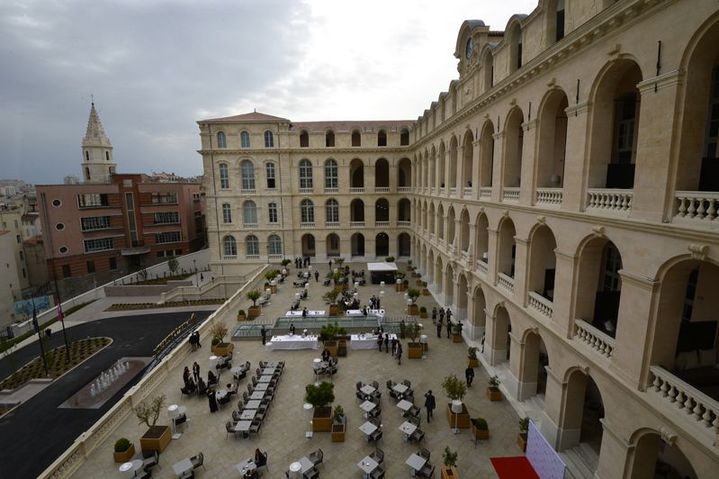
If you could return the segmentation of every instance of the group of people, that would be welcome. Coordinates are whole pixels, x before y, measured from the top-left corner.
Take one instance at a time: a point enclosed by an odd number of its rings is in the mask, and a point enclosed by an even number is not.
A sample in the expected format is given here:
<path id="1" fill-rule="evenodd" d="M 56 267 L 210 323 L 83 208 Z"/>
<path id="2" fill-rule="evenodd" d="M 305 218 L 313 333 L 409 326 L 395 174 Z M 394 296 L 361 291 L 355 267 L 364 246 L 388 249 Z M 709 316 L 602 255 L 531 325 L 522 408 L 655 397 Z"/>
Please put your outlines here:
<path id="1" fill-rule="evenodd" d="M 369 298 L 368 305 L 369 305 L 369 309 L 374 310 L 372 309 L 376 310 L 380 309 L 381 305 L 380 298 L 379 298 L 374 295 L 373 295 Z"/>
<path id="2" fill-rule="evenodd" d="M 441 339 L 441 334 L 444 323 L 445 315 L 447 320 L 446 325 L 446 330 L 447 338 L 451 337 L 452 326 L 451 319 L 452 315 L 452 311 L 449 307 L 445 308 L 440 308 L 438 311 L 436 307 L 433 307 L 432 312 L 432 320 L 434 324 L 435 322 L 437 333 L 437 337 Z"/>
<path id="3" fill-rule="evenodd" d="M 183 378 L 184 386 L 181 391 L 186 394 L 190 394 L 197 393 L 201 395 L 207 392 L 208 387 L 200 374 L 200 365 L 195 361 L 192 367 L 192 372 L 190 372 L 190 368 L 186 366 L 183 371 Z M 208 371 L 208 377 L 213 374 L 212 371 Z"/>
<path id="4" fill-rule="evenodd" d="M 310 257 L 306 256 L 304 257 L 296 257 L 294 261 L 295 267 L 297 269 L 301 269 L 301 268 L 309 266 L 311 264 Z"/>
<path id="5" fill-rule="evenodd" d="M 194 331 L 189 337 L 189 343 L 191 347 L 192 351 L 194 351 L 200 348 L 201 348 L 200 337 L 200 335 L 198 331 Z"/>

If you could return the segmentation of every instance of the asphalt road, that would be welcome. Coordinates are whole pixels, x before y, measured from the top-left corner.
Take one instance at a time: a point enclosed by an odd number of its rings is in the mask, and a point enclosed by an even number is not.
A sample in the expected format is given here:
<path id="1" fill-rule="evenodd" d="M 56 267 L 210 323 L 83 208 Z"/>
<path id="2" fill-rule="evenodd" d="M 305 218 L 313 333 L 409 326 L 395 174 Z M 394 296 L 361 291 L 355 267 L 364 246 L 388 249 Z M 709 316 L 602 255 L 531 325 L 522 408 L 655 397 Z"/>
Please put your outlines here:
<path id="1" fill-rule="evenodd" d="M 0 419 L 0 479 L 16 479 L 35 478 L 70 446 L 77 437 L 94 423 L 121 398 L 124 393 L 142 377 L 141 372 L 99 409 L 73 409 L 57 408 L 60 404 L 121 357 L 128 356 L 150 357 L 155 346 L 175 327 L 189 318 L 189 312 L 167 313 L 109 318 L 81 324 L 67 330 L 69 339 L 104 336 L 114 339 L 111 345 L 57 380 L 41 392 Z M 13 353 L 14 358 L 3 358 L 0 362 L 0 378 L 6 377 L 11 370 L 12 360 L 20 366 L 39 354 L 39 346 L 35 342 Z M 52 347 L 62 345 L 63 338 L 58 326 L 53 325 Z M 206 318 L 212 311 L 195 312 L 200 319 Z"/>

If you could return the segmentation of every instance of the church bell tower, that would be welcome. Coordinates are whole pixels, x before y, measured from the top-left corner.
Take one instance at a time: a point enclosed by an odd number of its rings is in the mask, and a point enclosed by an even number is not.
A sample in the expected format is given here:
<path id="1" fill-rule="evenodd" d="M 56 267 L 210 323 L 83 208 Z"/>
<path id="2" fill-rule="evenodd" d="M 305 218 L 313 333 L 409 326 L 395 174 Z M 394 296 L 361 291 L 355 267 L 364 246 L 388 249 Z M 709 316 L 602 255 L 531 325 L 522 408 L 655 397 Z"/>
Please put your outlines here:
<path id="1" fill-rule="evenodd" d="M 83 156 L 82 167 L 84 182 L 91 183 L 108 183 L 110 180 L 110 176 L 116 172 L 116 164 L 113 160 L 113 148 L 105 132 L 93 102 L 92 103 L 85 136 L 82 141 L 82 152 Z"/>

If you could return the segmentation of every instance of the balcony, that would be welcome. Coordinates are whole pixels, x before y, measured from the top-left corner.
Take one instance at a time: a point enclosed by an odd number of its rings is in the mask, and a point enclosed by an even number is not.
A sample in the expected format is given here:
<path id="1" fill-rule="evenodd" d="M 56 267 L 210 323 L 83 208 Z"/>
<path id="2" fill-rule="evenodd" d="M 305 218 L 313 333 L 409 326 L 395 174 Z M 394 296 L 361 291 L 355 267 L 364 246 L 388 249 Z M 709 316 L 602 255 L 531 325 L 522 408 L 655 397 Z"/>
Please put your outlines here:
<path id="1" fill-rule="evenodd" d="M 561 206 L 562 201 L 563 197 L 563 188 L 537 188 L 536 195 L 536 204 L 546 207 L 557 207 Z"/>
<path id="2" fill-rule="evenodd" d="M 375 227 L 387 227 L 391 224 L 390 223 L 389 221 L 375 221 Z"/>
<path id="3" fill-rule="evenodd" d="M 687 221 L 699 226 L 710 225 L 715 226 L 719 226 L 717 221 L 719 206 L 719 192 L 683 191 L 677 191 L 675 194 L 675 204 L 676 212 L 674 216 L 674 220 Z"/>
<path id="4" fill-rule="evenodd" d="M 397 222 L 398 226 L 402 226 L 406 227 L 411 226 L 411 221 L 409 220 L 398 220 Z"/>
<path id="5" fill-rule="evenodd" d="M 552 318 L 553 312 L 553 303 L 552 301 L 533 291 L 528 292 L 528 306 L 533 309 L 537 311 L 544 316 L 548 318 Z"/>
<path id="6" fill-rule="evenodd" d="M 255 188 L 242 188 L 241 191 L 241 193 L 246 194 L 253 194 L 257 191 L 256 190 Z"/>
<path id="7" fill-rule="evenodd" d="M 243 227 L 250 228 L 256 228 L 258 225 L 258 223 L 256 222 L 247 223 L 243 222 Z"/>
<path id="8" fill-rule="evenodd" d="M 315 227 L 315 223 L 313 222 L 301 222 L 300 225 L 303 228 L 313 228 Z"/>
<path id="9" fill-rule="evenodd" d="M 473 189 L 470 185 L 469 187 L 464 187 L 463 192 L 463 196 L 466 197 L 471 197 L 473 193 Z"/>
<path id="10" fill-rule="evenodd" d="M 503 273 L 498 273 L 498 285 L 513 294 L 514 282 L 514 278 L 508 276 Z"/>
<path id="11" fill-rule="evenodd" d="M 582 342 L 586 344 L 592 349 L 607 358 L 611 358 L 615 347 L 615 339 L 609 336 L 588 323 L 580 319 L 575 319 L 575 326 L 574 339 Z"/>
<path id="12" fill-rule="evenodd" d="M 299 188 L 299 193 L 302 194 L 308 194 L 313 193 L 313 189 L 312 187 L 309 187 L 305 188 Z"/>
<path id="13" fill-rule="evenodd" d="M 377 185 L 374 189 L 375 193 L 388 193 L 390 192 L 390 188 L 388 187 L 377 187 Z"/>
<path id="14" fill-rule="evenodd" d="M 338 221 L 327 221 L 325 224 L 326 227 L 338 227 L 340 226 L 340 222 Z"/>
<path id="15" fill-rule="evenodd" d="M 504 187 L 502 193 L 502 201 L 511 202 L 519 202 L 520 187 Z"/>
<path id="16" fill-rule="evenodd" d="M 350 221 L 350 226 L 353 227 L 364 227 L 365 223 L 363 220 L 361 221 Z"/>
<path id="17" fill-rule="evenodd" d="M 607 214 L 611 214 L 628 215 L 631 210 L 633 195 L 633 190 L 619 189 L 588 189 L 587 210 Z"/>
<path id="18" fill-rule="evenodd" d="M 480 187 L 479 194 L 480 199 L 489 199 L 491 196 L 492 187 L 490 186 L 486 186 L 488 187 Z"/>
<path id="19" fill-rule="evenodd" d="M 324 190 L 325 193 L 339 193 L 339 188 L 337 187 L 325 187 Z"/>
<path id="20" fill-rule="evenodd" d="M 486 276 L 488 273 L 488 264 L 484 261 L 480 259 L 476 261 L 477 268 L 480 272 L 482 274 Z"/>
<path id="21" fill-rule="evenodd" d="M 349 193 L 362 193 L 365 191 L 364 187 L 350 187 L 349 189 Z"/>
<path id="22" fill-rule="evenodd" d="M 456 187 L 452 187 L 450 188 L 449 189 L 449 195 L 453 197 L 457 195 L 457 189 Z"/>
<path id="23" fill-rule="evenodd" d="M 397 192 L 402 193 L 410 193 L 411 191 L 411 187 L 409 186 L 400 186 L 397 188 Z"/>

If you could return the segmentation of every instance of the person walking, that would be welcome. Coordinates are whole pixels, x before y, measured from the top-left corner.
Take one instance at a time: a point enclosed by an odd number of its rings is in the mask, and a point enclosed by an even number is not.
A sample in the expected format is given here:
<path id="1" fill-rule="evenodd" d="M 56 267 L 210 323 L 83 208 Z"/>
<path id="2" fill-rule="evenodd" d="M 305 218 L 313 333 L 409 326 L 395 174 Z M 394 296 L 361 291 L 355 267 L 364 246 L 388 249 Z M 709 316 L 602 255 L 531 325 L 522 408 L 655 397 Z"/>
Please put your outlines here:
<path id="1" fill-rule="evenodd" d="M 317 283 L 319 280 L 319 275 L 320 275 L 318 270 L 316 270 L 314 274 L 316 281 Z"/>
<path id="2" fill-rule="evenodd" d="M 196 383 L 199 383 L 200 375 L 200 368 L 199 364 L 195 361 L 193 364 L 192 369 L 193 376 Z"/>
<path id="3" fill-rule="evenodd" d="M 446 329 L 447 333 L 447 338 L 449 339 L 451 336 L 451 328 L 452 324 L 449 316 L 448 314 L 447 321 Z"/>
<path id="4" fill-rule="evenodd" d="M 432 312 L 432 320 L 433 324 L 436 324 L 437 320 L 437 318 L 438 312 L 436 307 L 433 307 Z"/>
<path id="5" fill-rule="evenodd" d="M 260 334 L 261 332 L 262 345 L 265 345 L 266 343 L 266 339 L 267 331 L 264 324 L 263 326 L 262 324 Z"/>
<path id="6" fill-rule="evenodd" d="M 396 337 L 391 339 L 391 350 L 393 358 L 396 354 L 396 352 L 398 341 Z"/>
<path id="7" fill-rule="evenodd" d="M 433 411 L 436 407 L 436 401 L 431 389 L 425 395 L 425 401 L 424 405 L 426 409 L 427 415 L 427 422 L 429 423 L 433 417 Z"/>
<path id="8" fill-rule="evenodd" d="M 471 385 L 473 381 L 475 373 L 474 374 L 474 369 L 471 367 L 467 367 L 465 371 L 465 375 L 467 386 L 467 387 L 471 387 Z"/>
<path id="9" fill-rule="evenodd" d="M 218 406 L 216 398 L 215 390 L 211 388 L 210 388 L 207 393 L 210 412 L 213 413 L 217 411 L 218 410 Z"/>
<path id="10" fill-rule="evenodd" d="M 440 319 L 436 324 L 437 337 L 440 338 L 441 338 L 441 334 L 443 326 L 443 321 Z"/>
<path id="11" fill-rule="evenodd" d="M 445 312 L 443 308 L 440 308 L 439 311 L 439 317 L 440 321 L 442 321 L 444 320 Z"/>
<path id="12" fill-rule="evenodd" d="M 377 344 L 378 342 L 378 348 L 379 352 L 381 352 L 384 339 L 383 334 L 380 332 L 378 335 Z"/>
<path id="13" fill-rule="evenodd" d="M 384 336 L 384 342 L 385 352 L 388 353 L 389 353 L 389 333 L 386 333 Z"/>
<path id="14" fill-rule="evenodd" d="M 401 365 L 402 353 L 403 352 L 401 342 L 398 342 L 396 352 L 396 356 L 398 363 L 398 365 Z"/>

